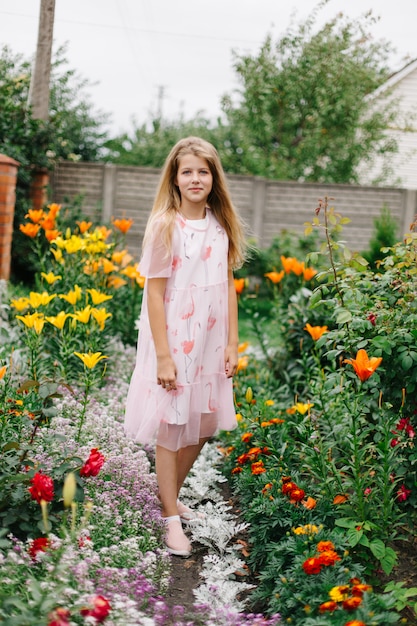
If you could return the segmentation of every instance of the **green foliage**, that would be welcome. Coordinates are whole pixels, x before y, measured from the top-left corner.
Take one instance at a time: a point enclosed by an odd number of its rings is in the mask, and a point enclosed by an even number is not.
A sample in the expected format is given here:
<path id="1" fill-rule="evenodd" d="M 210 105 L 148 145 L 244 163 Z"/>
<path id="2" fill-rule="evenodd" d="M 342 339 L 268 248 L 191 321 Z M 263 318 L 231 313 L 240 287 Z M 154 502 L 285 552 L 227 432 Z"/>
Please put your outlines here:
<path id="1" fill-rule="evenodd" d="M 360 162 L 369 161 L 374 154 L 395 152 L 397 147 L 384 138 L 384 132 L 395 113 L 395 104 L 379 110 L 367 96 L 386 80 L 389 74 L 386 64 L 390 48 L 384 41 L 377 41 L 368 34 L 374 20 L 370 14 L 353 21 L 341 14 L 318 29 L 317 22 L 319 10 L 326 2 L 321 2 L 306 21 L 297 26 L 291 26 L 276 43 L 268 36 L 257 55 L 236 54 L 234 67 L 241 84 L 236 103 L 231 95 L 224 96 L 222 104 L 228 123 L 237 139 L 237 144 L 231 152 L 222 155 L 226 170 L 278 179 L 347 183 L 357 182 Z"/>
<path id="2" fill-rule="evenodd" d="M 28 262 L 26 240 L 17 229 L 17 225 L 22 221 L 30 206 L 30 189 L 34 170 L 53 169 L 54 163 L 59 159 L 95 161 L 99 158 L 103 144 L 107 137 L 103 127 L 108 117 L 100 111 L 95 111 L 87 93 L 89 83 L 74 71 L 66 68 L 65 48 L 59 48 L 51 70 L 50 117 L 47 122 L 33 119 L 28 102 L 31 74 L 31 64 L 20 55 L 15 55 L 6 46 L 0 51 L 0 152 L 20 162 L 16 192 L 15 223 L 16 229 L 13 239 L 12 262 L 12 272 L 15 278 L 29 282 L 33 277 L 34 267 Z"/>
<path id="3" fill-rule="evenodd" d="M 369 243 L 369 248 L 363 254 L 363 256 L 368 262 L 372 268 L 377 267 L 379 261 L 380 261 L 387 255 L 388 251 L 382 251 L 382 248 L 388 248 L 394 246 L 398 240 L 397 234 L 398 230 L 398 223 L 392 216 L 388 208 L 385 204 L 381 211 L 380 217 L 374 220 L 374 232 Z"/>

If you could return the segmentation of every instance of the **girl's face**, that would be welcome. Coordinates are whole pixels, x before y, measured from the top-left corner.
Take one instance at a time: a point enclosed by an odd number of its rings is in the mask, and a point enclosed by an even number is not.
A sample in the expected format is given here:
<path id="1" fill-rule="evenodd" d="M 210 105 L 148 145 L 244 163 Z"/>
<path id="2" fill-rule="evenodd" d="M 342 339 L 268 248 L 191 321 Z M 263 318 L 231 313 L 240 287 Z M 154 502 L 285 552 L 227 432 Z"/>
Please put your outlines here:
<path id="1" fill-rule="evenodd" d="M 183 156 L 180 160 L 175 183 L 178 187 L 181 195 L 181 206 L 182 210 L 189 208 L 193 213 L 200 209 L 204 209 L 206 205 L 207 199 L 212 189 L 213 182 L 213 178 L 207 162 L 204 158 L 199 157 L 192 154 L 188 154 Z"/>

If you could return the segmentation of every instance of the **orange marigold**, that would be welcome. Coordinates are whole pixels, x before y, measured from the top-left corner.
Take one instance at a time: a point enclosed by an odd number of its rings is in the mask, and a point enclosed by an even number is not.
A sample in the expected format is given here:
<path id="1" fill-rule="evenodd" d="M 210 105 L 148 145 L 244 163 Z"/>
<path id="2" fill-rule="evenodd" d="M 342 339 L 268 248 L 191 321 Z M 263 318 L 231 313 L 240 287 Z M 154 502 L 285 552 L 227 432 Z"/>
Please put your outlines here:
<path id="1" fill-rule="evenodd" d="M 317 550 L 318 552 L 322 552 L 335 549 L 333 542 L 329 541 L 320 541 L 317 545 Z"/>
<path id="2" fill-rule="evenodd" d="M 321 563 L 325 566 L 330 566 L 335 564 L 336 562 L 341 560 L 338 554 L 333 550 L 327 550 L 325 551 L 320 553 L 320 558 L 319 556 Z"/>
<path id="3" fill-rule="evenodd" d="M 319 558 L 317 557 L 311 557 L 304 562 L 302 566 L 304 571 L 307 575 L 317 574 L 321 572 L 322 566 L 322 565 Z"/>
<path id="4" fill-rule="evenodd" d="M 354 611 L 355 610 L 360 606 L 362 602 L 362 598 L 358 596 L 354 596 L 354 597 L 347 598 L 347 599 L 343 601 L 342 605 L 344 610 L 350 611 Z"/>
<path id="5" fill-rule="evenodd" d="M 246 443 L 250 441 L 250 439 L 254 436 L 253 433 L 247 432 L 246 432 L 242 434 L 241 437 L 242 442 Z"/>
<path id="6" fill-rule="evenodd" d="M 254 475 L 258 475 L 263 473 L 267 471 L 266 470 L 264 466 L 263 461 L 258 461 L 251 464 L 251 473 Z"/>
<path id="7" fill-rule="evenodd" d="M 332 612 L 338 608 L 338 604 L 336 602 L 332 601 L 328 601 L 323 603 L 319 606 L 319 612 L 321 613 L 328 612 Z"/>

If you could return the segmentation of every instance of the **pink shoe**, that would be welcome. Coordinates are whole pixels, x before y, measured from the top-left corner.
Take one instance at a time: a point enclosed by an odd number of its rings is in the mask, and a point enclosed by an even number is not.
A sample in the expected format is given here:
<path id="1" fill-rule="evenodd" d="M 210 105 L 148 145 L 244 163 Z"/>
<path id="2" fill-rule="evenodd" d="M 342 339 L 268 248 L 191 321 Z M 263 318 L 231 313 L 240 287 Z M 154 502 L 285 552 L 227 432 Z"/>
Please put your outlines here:
<path id="1" fill-rule="evenodd" d="M 197 511 L 193 510 L 189 507 L 185 505 L 179 500 L 177 500 L 177 507 L 180 519 L 182 524 L 186 525 L 203 520 L 206 516 L 204 514 Z"/>
<path id="2" fill-rule="evenodd" d="M 167 528 L 165 539 L 166 548 L 169 553 L 176 556 L 189 557 L 192 551 L 192 546 L 182 529 L 181 521 L 179 515 L 176 515 L 163 518 Z"/>

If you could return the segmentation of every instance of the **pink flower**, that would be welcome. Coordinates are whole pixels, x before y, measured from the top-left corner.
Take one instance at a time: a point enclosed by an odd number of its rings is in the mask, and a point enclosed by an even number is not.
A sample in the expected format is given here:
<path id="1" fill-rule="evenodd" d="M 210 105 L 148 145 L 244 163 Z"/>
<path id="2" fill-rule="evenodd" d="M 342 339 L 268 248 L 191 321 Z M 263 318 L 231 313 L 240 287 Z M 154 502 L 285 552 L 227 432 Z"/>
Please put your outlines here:
<path id="1" fill-rule="evenodd" d="M 105 461 L 105 457 L 97 448 L 93 448 L 90 452 L 90 456 L 89 457 L 80 470 L 80 476 L 88 477 L 91 476 L 97 476 L 99 472 Z"/>
<path id="2" fill-rule="evenodd" d="M 40 472 L 37 472 L 30 481 L 32 486 L 28 489 L 31 495 L 32 499 L 37 501 L 39 503 L 43 500 L 47 502 L 53 501 L 54 493 L 54 486 L 52 478 L 48 476 L 44 475 Z"/>
<path id="3" fill-rule="evenodd" d="M 397 493 L 397 499 L 399 502 L 403 502 L 407 500 L 411 493 L 411 489 L 407 489 L 405 485 L 403 483 L 398 490 Z"/>
<path id="4" fill-rule="evenodd" d="M 48 626 L 69 626 L 70 622 L 68 621 L 70 618 L 70 611 L 62 607 L 58 607 L 58 608 L 54 610 L 52 614 L 49 615 L 49 619 L 52 620 L 48 622 Z"/>
<path id="5" fill-rule="evenodd" d="M 377 319 L 375 314 L 374 313 L 370 313 L 367 318 L 371 323 L 374 327 L 376 324 L 376 319 Z"/>
<path id="6" fill-rule="evenodd" d="M 370 487 L 367 487 L 364 491 L 364 495 L 367 496 L 371 494 L 372 490 Z"/>

